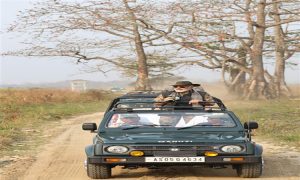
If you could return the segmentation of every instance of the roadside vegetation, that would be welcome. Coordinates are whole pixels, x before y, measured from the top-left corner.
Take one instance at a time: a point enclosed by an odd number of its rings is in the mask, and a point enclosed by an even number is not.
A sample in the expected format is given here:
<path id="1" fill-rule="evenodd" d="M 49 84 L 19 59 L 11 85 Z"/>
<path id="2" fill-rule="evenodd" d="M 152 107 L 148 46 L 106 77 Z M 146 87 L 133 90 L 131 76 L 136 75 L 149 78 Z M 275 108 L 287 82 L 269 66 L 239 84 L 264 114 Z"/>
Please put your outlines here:
<path id="1" fill-rule="evenodd" d="M 296 147 L 300 150 L 300 98 L 295 98 L 291 99 L 286 99 L 266 101 L 224 101 L 229 109 L 235 112 L 236 115 L 244 122 L 251 120 L 258 122 L 259 128 L 254 131 L 254 135 L 265 138 L 270 139 L 276 144 L 285 144 Z"/>
<path id="2" fill-rule="evenodd" d="M 104 111 L 107 107 L 109 103 L 117 94 L 108 93 L 103 91 L 89 91 L 85 93 L 72 92 L 67 90 L 41 89 L 25 89 L 21 90 L 11 89 L 2 89 L 0 92 L 0 142 L 1 156 L 4 151 L 8 152 L 13 149 L 26 149 L 26 146 L 17 144 L 29 140 L 33 134 L 41 134 L 40 129 L 43 125 L 55 122 L 59 122 L 61 119 L 77 115 Z M 243 122 L 251 120 L 259 122 L 259 129 L 255 130 L 254 135 L 270 139 L 279 143 L 283 143 L 297 147 L 300 147 L 300 98 L 299 86 L 295 86 L 294 91 L 296 97 L 289 100 L 287 99 L 263 101 L 224 100 L 224 102 L 229 109 L 234 111 Z M 35 136 L 37 139 L 39 136 Z"/>
<path id="3" fill-rule="evenodd" d="M 43 125 L 55 121 L 59 122 L 63 118 L 71 117 L 70 116 L 104 111 L 110 101 L 115 95 L 113 94 L 102 91 L 89 91 L 84 93 L 74 92 L 67 90 L 43 89 L 2 89 L 0 92 L 0 149 L 5 150 L 9 150 L 14 146 L 18 145 L 18 142 L 28 140 L 28 137 L 34 132 L 39 132 L 39 128 Z"/>

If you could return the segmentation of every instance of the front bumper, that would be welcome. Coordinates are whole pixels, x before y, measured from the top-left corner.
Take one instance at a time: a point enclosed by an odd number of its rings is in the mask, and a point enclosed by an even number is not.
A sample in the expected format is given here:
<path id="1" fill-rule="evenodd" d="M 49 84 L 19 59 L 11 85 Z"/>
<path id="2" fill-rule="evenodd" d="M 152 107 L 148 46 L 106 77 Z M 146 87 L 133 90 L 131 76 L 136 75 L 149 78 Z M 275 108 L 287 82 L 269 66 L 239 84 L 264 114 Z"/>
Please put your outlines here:
<path id="1" fill-rule="evenodd" d="M 138 166 L 159 165 L 209 165 L 221 165 L 240 164 L 258 163 L 262 162 L 262 156 L 221 156 L 209 157 L 205 157 L 205 162 L 145 162 L 145 157 L 141 157 L 121 156 L 93 156 L 87 158 L 87 163 L 92 164 L 104 164 L 109 165 L 107 164 L 114 165 L 134 165 Z M 107 160 L 105 160 L 110 158 L 117 159 L 124 159 L 127 161 L 119 162 L 107 162 Z M 243 159 L 238 161 L 232 160 L 234 161 L 228 161 L 229 157 L 231 159 L 240 159 L 242 158 Z"/>

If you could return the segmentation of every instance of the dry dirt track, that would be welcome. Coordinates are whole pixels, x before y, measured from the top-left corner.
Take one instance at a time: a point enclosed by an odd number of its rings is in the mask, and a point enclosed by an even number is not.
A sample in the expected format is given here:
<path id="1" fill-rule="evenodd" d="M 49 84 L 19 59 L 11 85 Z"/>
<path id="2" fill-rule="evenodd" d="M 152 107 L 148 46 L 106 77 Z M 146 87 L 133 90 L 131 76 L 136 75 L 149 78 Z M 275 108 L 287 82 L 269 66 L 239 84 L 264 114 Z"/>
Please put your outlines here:
<path id="1" fill-rule="evenodd" d="M 93 134 L 81 130 L 81 126 L 82 122 L 98 122 L 100 118 L 100 114 L 92 114 L 94 115 L 85 116 L 67 120 L 68 127 L 64 132 L 55 138 L 48 144 L 43 147 L 43 151 L 38 155 L 37 159 L 24 174 L 17 177 L 12 175 L 5 177 L 11 179 L 24 179 L 29 180 L 42 179 L 40 180 L 49 179 L 58 180 L 73 179 L 89 179 L 86 174 L 83 164 L 85 158 L 84 147 L 91 142 Z M 235 171 L 230 168 L 224 169 L 194 168 L 188 168 L 176 167 L 159 170 L 149 170 L 144 168 L 133 170 L 122 169 L 118 167 L 112 170 L 112 172 L 114 179 L 184 179 L 188 180 L 195 179 L 239 179 L 236 175 Z M 298 152 L 283 153 L 287 147 L 283 147 L 275 146 L 270 143 L 257 140 L 257 142 L 263 145 L 265 150 L 264 154 L 265 164 L 264 172 L 262 178 L 265 179 L 300 179 L 300 157 Z"/>

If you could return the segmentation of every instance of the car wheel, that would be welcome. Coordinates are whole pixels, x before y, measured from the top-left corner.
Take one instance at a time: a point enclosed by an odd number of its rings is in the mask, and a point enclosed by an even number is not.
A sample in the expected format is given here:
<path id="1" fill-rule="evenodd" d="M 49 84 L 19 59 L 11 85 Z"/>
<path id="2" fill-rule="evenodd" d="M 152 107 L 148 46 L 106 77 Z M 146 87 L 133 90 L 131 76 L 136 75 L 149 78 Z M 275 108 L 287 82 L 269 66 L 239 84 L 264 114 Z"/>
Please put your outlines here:
<path id="1" fill-rule="evenodd" d="M 90 164 L 88 162 L 87 167 L 87 174 L 90 178 L 95 179 L 106 179 L 111 177 L 111 167 L 106 165 Z"/>
<path id="2" fill-rule="evenodd" d="M 262 163 L 255 163 L 253 164 L 246 164 L 238 165 L 237 170 L 236 168 L 237 172 L 237 175 L 244 178 L 256 178 L 260 176 L 261 176 L 262 172 Z"/>

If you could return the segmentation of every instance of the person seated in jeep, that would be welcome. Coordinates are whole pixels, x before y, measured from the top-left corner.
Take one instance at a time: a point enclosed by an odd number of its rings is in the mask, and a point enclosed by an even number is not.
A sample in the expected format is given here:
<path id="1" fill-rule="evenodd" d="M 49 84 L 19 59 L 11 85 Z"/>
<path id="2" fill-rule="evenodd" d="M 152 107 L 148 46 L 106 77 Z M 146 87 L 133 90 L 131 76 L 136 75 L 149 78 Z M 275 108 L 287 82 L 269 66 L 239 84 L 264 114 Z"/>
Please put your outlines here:
<path id="1" fill-rule="evenodd" d="M 126 114 L 122 115 L 124 114 L 116 114 L 112 117 L 112 121 L 109 123 L 108 127 L 115 128 L 125 126 L 135 125 L 139 125 L 140 123 L 140 117 L 138 115 L 134 114 L 130 115 Z"/>
<path id="2" fill-rule="evenodd" d="M 161 114 L 159 117 L 159 125 L 168 126 L 175 127 L 176 125 L 179 121 L 181 117 L 181 116 L 169 114 Z"/>
<path id="3" fill-rule="evenodd" d="M 205 101 L 213 105 L 213 101 L 211 96 L 202 89 L 198 89 L 200 88 L 200 84 L 194 84 L 189 81 L 178 81 L 173 85 L 171 85 L 175 88 L 172 90 L 166 90 L 162 91 L 162 93 L 155 98 L 155 106 L 159 107 L 167 105 L 176 106 L 192 106 L 197 107 L 203 106 L 207 105 L 202 102 Z"/>
<path id="4" fill-rule="evenodd" d="M 175 127 L 187 127 L 192 126 L 203 123 L 207 123 L 208 121 L 207 122 L 207 117 L 201 116 L 189 115 L 185 115 L 180 118 L 180 119 L 177 123 Z"/>
<path id="5" fill-rule="evenodd" d="M 213 125 L 224 125 L 224 122 L 219 118 L 214 117 L 210 117 L 209 119 L 208 117 L 208 124 Z"/>

